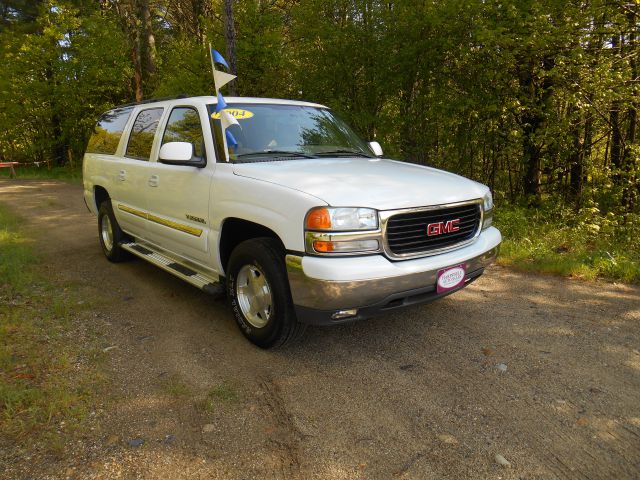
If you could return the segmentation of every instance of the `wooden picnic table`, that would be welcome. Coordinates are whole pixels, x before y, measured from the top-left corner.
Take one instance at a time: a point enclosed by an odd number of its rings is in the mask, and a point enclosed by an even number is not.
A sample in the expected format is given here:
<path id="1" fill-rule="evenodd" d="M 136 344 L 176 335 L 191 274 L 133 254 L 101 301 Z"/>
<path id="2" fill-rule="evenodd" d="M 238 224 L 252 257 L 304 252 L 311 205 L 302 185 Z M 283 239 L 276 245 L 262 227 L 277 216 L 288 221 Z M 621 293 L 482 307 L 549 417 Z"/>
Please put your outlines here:
<path id="1" fill-rule="evenodd" d="M 10 178 L 14 178 L 17 176 L 15 171 L 14 166 L 16 166 L 20 163 L 16 162 L 0 162 L 0 168 L 9 168 L 10 170 Z"/>

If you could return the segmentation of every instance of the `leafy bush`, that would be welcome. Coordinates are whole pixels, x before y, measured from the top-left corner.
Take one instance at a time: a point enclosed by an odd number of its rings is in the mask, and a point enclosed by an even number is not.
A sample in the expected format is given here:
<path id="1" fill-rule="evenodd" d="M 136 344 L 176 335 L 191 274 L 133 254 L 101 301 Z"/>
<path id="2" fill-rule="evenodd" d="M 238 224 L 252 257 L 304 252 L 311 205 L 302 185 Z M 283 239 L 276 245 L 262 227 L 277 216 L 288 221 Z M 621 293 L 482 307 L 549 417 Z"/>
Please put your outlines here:
<path id="1" fill-rule="evenodd" d="M 502 232 L 504 239 L 499 262 L 525 270 L 566 275 L 590 279 L 603 278 L 640 284 L 640 216 L 636 214 L 610 212 L 603 214 L 592 202 L 577 210 L 557 205 L 548 204 L 536 209 L 510 205 L 499 207 L 496 212 L 495 224 Z"/>

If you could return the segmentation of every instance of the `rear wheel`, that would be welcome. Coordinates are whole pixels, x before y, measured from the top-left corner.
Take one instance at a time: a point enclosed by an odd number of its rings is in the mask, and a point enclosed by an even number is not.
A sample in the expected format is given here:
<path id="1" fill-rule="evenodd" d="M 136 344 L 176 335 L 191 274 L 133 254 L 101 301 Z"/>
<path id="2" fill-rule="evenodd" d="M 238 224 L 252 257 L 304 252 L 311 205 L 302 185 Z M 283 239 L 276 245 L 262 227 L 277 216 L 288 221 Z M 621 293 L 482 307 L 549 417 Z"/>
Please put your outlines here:
<path id="1" fill-rule="evenodd" d="M 130 254 L 120 246 L 121 242 L 128 238 L 120 228 L 115 218 L 111 204 L 108 200 L 103 202 L 100 206 L 98 214 L 98 229 L 100 242 L 103 252 L 107 259 L 113 262 L 120 262 L 130 259 Z"/>
<path id="2" fill-rule="evenodd" d="M 258 238 L 243 242 L 233 250 L 227 267 L 227 290 L 230 303 L 237 323 L 244 335 L 253 343 L 262 348 L 275 348 L 297 339 L 304 331 L 307 326 L 297 321 L 291 298 L 288 281 L 284 265 L 284 253 L 279 243 L 271 238 Z"/>

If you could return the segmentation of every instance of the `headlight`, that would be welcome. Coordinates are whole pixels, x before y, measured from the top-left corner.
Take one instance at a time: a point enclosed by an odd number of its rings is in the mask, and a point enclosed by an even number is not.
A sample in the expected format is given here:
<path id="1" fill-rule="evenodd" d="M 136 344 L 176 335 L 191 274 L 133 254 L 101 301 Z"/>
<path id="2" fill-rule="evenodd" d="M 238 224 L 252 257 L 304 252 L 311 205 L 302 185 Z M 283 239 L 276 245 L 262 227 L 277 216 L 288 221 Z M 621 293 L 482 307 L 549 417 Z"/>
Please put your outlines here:
<path id="1" fill-rule="evenodd" d="M 336 208 L 330 207 L 318 207 L 309 211 L 305 220 L 305 237 L 306 251 L 311 254 L 334 255 L 372 254 L 381 251 L 381 235 L 378 222 L 378 214 L 376 210 L 367 208 L 345 207 Z"/>
<path id="2" fill-rule="evenodd" d="M 493 212 L 494 207 L 492 194 L 489 190 L 483 199 L 483 219 L 484 217 L 482 230 L 489 228 L 492 224 Z"/>
<path id="3" fill-rule="evenodd" d="M 320 231 L 344 231 L 375 230 L 378 228 L 378 216 L 376 210 L 367 208 L 354 208 L 350 207 L 344 208 L 319 207 L 311 210 L 307 215 L 305 225 L 307 230 Z"/>
<path id="4" fill-rule="evenodd" d="M 484 196 L 483 201 L 483 207 L 485 211 L 492 210 L 494 205 L 493 204 L 493 199 L 491 191 L 490 191 Z"/>

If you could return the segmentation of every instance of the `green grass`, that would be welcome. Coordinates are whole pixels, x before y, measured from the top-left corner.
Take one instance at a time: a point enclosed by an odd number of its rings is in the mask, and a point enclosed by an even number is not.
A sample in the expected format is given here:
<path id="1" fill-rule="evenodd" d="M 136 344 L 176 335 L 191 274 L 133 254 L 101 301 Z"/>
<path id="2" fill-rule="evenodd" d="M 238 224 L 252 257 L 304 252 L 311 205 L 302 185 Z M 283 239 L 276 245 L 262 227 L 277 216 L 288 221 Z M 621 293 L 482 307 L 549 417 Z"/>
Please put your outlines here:
<path id="1" fill-rule="evenodd" d="M 559 207 L 548 206 L 543 208 L 533 209 L 509 206 L 496 209 L 495 225 L 501 230 L 504 238 L 498 263 L 526 271 L 575 277 L 593 280 L 599 278 L 630 283 L 640 283 L 640 218 L 636 215 L 601 214 L 593 205 L 586 207 L 577 212 Z"/>
<path id="2" fill-rule="evenodd" d="M 0 204 L 0 436 L 16 445 L 33 446 L 40 443 L 53 452 L 59 451 L 64 442 L 64 433 L 77 430 L 86 416 L 93 394 L 101 383 L 101 375 L 97 369 L 99 353 L 92 331 L 80 326 L 79 316 L 91 305 L 83 297 L 82 308 L 78 305 L 81 299 L 77 289 L 72 286 L 63 289 L 45 280 L 36 268 L 37 260 L 31 241 L 24 235 L 18 219 Z M 63 434 L 59 433 L 63 421 Z"/>
<path id="3" fill-rule="evenodd" d="M 184 382 L 177 376 L 171 376 L 162 386 L 164 391 L 169 395 L 178 398 L 187 396 L 191 394 L 191 390 L 188 385 Z"/>
<path id="4" fill-rule="evenodd" d="M 19 166 L 15 167 L 18 179 L 53 179 L 65 181 L 71 183 L 78 184 L 82 183 L 82 170 L 81 166 L 74 167 L 68 166 L 56 167 L 48 168 L 46 164 L 41 164 L 39 167 L 34 165 L 24 166 Z M 6 168 L 0 168 L 0 178 L 8 178 L 10 171 Z"/>
<path id="5" fill-rule="evenodd" d="M 224 404 L 236 404 L 239 400 L 239 395 L 234 387 L 226 383 L 222 383 L 215 386 L 208 391 L 204 399 L 198 402 L 198 406 L 203 410 L 207 412 L 213 412 L 217 406 Z"/>
<path id="6" fill-rule="evenodd" d="M 31 270 L 29 268 L 35 261 L 35 257 L 32 250 L 30 241 L 18 232 L 19 220 L 15 217 L 9 214 L 7 210 L 0 205 L 0 286 L 2 290 L 10 289 L 12 293 L 21 293 L 32 280 Z"/>

